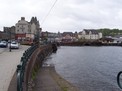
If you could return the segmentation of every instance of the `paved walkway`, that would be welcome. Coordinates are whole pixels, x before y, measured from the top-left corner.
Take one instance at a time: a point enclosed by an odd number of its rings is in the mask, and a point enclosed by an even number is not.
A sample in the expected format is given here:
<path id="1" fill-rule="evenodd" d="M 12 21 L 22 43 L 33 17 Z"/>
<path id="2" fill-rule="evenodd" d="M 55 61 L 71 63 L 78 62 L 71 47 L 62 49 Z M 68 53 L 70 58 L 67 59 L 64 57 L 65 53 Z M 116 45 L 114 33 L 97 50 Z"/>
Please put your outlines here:
<path id="1" fill-rule="evenodd" d="M 51 71 L 51 68 L 47 67 L 48 68 L 44 67 L 40 69 L 38 74 L 35 80 L 35 84 L 34 91 L 62 91 L 60 87 L 58 86 L 56 82 L 52 77 L 50 73 L 51 73 L 50 69 Z"/>
<path id="2" fill-rule="evenodd" d="M 9 49 L 5 49 L 7 50 L 3 52 L 0 54 L 0 91 L 7 91 L 11 80 L 13 76 L 14 72 L 15 73 L 17 65 L 20 63 L 20 59 L 21 59 L 23 52 L 30 46 L 21 46 L 20 49 L 16 50 L 11 50 L 13 51 L 9 52 Z"/>
<path id="3" fill-rule="evenodd" d="M 39 71 L 35 80 L 35 86 L 33 91 L 80 91 L 80 90 L 64 79 L 58 74 L 57 73 L 55 70 L 54 66 L 45 66 L 47 67 L 42 67 Z"/>

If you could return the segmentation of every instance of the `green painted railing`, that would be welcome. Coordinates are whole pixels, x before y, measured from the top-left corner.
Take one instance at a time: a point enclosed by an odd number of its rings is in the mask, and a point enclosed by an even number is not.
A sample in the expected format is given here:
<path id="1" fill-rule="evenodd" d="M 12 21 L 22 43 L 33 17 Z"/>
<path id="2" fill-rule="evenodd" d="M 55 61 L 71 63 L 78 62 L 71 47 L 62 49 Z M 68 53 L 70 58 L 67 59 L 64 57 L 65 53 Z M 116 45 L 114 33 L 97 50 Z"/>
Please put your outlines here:
<path id="1" fill-rule="evenodd" d="M 17 66 L 17 91 L 23 91 L 23 86 L 24 76 L 26 64 L 31 55 L 35 50 L 35 49 L 39 47 L 37 45 L 33 45 L 35 46 L 32 46 L 29 48 L 24 52 L 22 57 L 21 58 L 20 64 L 18 65 Z"/>
<path id="2" fill-rule="evenodd" d="M 118 86 L 122 89 L 122 84 L 121 83 L 122 79 L 120 78 L 122 75 L 122 71 L 120 71 L 117 76 L 117 82 Z"/>
<path id="3" fill-rule="evenodd" d="M 43 46 L 36 45 L 32 46 L 29 48 L 24 52 L 22 57 L 21 58 L 20 64 L 17 66 L 17 91 L 29 91 L 27 90 L 32 88 L 31 87 L 32 80 L 35 76 L 35 72 L 38 68 L 42 66 L 42 63 L 43 61 L 50 53 L 55 52 L 56 52 L 57 48 L 56 44 L 49 44 L 45 45 L 41 45 Z"/>

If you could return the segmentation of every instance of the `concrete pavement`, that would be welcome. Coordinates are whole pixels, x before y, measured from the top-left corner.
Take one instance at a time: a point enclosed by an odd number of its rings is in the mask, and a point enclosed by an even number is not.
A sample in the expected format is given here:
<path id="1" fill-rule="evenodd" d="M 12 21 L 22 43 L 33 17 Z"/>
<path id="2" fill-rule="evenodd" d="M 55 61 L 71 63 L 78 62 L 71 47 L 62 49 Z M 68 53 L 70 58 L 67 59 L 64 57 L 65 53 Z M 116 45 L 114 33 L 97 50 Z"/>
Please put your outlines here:
<path id="1" fill-rule="evenodd" d="M 17 65 L 20 63 L 20 60 L 22 56 L 24 51 L 28 48 L 30 47 L 28 46 L 20 46 L 20 49 L 15 50 L 15 49 L 10 52 L 9 53 L 9 49 L 6 49 L 4 52 L 0 53 L 0 91 L 7 91 L 11 80 L 16 70 Z"/>
<path id="2" fill-rule="evenodd" d="M 43 67 L 39 70 L 37 75 L 35 81 L 34 80 L 35 86 L 33 87 L 33 91 L 81 91 L 79 89 L 64 79 L 58 74 L 57 73 L 55 70 L 55 67 L 50 65 L 49 66 L 45 66 Z"/>
<path id="3" fill-rule="evenodd" d="M 9 48 L 0 48 L 0 54 L 7 50 Z"/>

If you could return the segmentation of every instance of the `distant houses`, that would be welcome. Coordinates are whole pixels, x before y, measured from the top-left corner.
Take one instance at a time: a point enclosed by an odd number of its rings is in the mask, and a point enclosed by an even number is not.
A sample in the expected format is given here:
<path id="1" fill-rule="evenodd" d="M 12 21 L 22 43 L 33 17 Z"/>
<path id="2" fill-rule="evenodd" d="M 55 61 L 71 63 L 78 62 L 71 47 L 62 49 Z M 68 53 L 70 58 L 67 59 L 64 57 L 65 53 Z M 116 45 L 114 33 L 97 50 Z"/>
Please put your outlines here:
<path id="1" fill-rule="evenodd" d="M 93 40 L 97 40 L 101 38 L 102 38 L 102 33 L 94 29 L 85 29 L 81 32 L 79 32 L 78 37 L 80 39 Z"/>
<path id="2" fill-rule="evenodd" d="M 82 42 L 99 42 L 105 44 L 113 44 L 111 43 L 115 44 L 122 43 L 122 35 L 117 34 L 115 37 L 115 35 L 113 36 L 103 36 L 102 31 L 101 33 L 99 29 L 84 29 L 79 32 L 70 32 L 72 31 L 60 33 L 59 31 L 58 33 L 46 31 L 42 31 L 42 28 L 40 28 L 39 19 L 38 21 L 37 17 L 33 17 L 29 20 L 31 21 L 26 21 L 25 17 L 21 17 L 20 21 L 19 19 L 18 22 L 14 25 L 16 26 L 7 27 L 3 27 L 3 31 L 0 31 L 0 40 L 6 40 L 15 39 L 21 42 L 26 41 L 30 41 L 28 42 L 34 41 L 35 38 L 35 41 L 37 36 L 40 41 L 51 42 L 61 42 L 65 43 Z M 105 29 L 104 31 L 106 31 Z"/>
<path id="3" fill-rule="evenodd" d="M 62 35 L 62 42 L 72 42 L 73 40 L 74 34 L 71 32 L 63 32 Z"/>
<path id="4" fill-rule="evenodd" d="M 49 32 L 45 31 L 47 32 L 42 31 L 41 34 L 40 38 L 41 38 L 42 41 L 52 42 L 56 41 L 56 38 L 58 38 L 58 34 L 57 33 Z"/>
<path id="5" fill-rule="evenodd" d="M 61 33 L 59 32 L 57 33 L 45 31 L 46 32 L 42 31 L 41 30 L 39 22 L 36 17 L 32 17 L 29 23 L 27 20 L 26 22 L 25 17 L 21 17 L 21 20 L 18 21 L 15 25 L 16 26 L 8 27 L 4 27 L 4 32 L 1 32 L 0 34 L 2 34 L 2 35 L 1 39 L 5 39 L 9 40 L 11 36 L 11 39 L 16 39 L 20 41 L 33 41 L 34 39 L 34 35 L 35 37 L 39 30 L 40 31 L 42 32 L 39 32 L 40 37 L 40 41 L 53 42 L 61 42 L 66 43 L 77 42 L 81 40 L 87 41 L 87 40 L 91 41 L 96 40 L 98 40 L 102 38 L 102 33 L 97 31 L 98 30 L 92 29 L 85 29 L 82 31 L 78 33 L 79 32 L 65 32 Z"/>
<path id="6" fill-rule="evenodd" d="M 78 33 L 79 32 L 67 32 L 59 33 L 61 32 L 56 33 L 47 31 L 44 32 L 40 27 L 39 20 L 37 20 L 37 17 L 32 17 L 30 21 L 28 21 L 24 18 L 26 17 L 21 17 L 20 21 L 19 19 L 18 21 L 15 25 L 15 26 L 10 27 L 6 27 L 2 28 L 5 30 L 2 32 L 0 32 L 0 39 L 7 39 L 5 40 L 15 39 L 21 41 L 33 41 L 35 37 L 35 35 L 36 37 L 38 33 L 39 36 L 41 41 L 54 42 L 54 41 L 61 42 L 69 43 L 70 42 L 76 42 L 80 40 L 97 40 L 101 38 L 102 38 L 102 33 L 97 31 L 98 30 L 92 29 L 85 29 L 82 31 Z"/>
<path id="7" fill-rule="evenodd" d="M 59 40 L 61 40 L 59 41 L 65 43 L 78 42 L 80 40 L 85 40 L 83 41 L 87 40 L 91 41 L 96 40 L 100 40 L 98 39 L 102 38 L 102 33 L 97 31 L 97 30 L 92 29 L 86 30 L 88 29 L 84 29 L 84 30 L 78 33 L 76 32 L 72 33 L 74 32 L 69 32 L 57 33 L 59 34 L 54 33 L 44 32 L 46 33 L 42 32 L 43 37 L 44 35 L 48 35 L 48 41 L 49 40 L 52 38 L 57 40 L 54 41 Z M 50 36 L 49 35 L 52 35 L 52 37 Z"/>
<path id="8" fill-rule="evenodd" d="M 122 43 L 122 37 L 120 37 L 114 36 L 116 37 L 109 36 L 105 36 L 107 37 L 100 38 L 99 41 L 104 44 L 118 44 Z"/>

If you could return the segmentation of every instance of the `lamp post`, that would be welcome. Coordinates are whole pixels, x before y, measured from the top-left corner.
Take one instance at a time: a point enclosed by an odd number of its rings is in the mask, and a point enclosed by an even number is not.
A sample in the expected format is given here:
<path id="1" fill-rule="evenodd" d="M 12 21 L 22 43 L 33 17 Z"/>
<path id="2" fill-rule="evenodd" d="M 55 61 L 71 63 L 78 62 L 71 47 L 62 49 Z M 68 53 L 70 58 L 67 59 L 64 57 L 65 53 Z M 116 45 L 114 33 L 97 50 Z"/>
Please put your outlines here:
<path id="1" fill-rule="evenodd" d="M 48 31 L 46 31 L 46 45 L 48 42 Z"/>
<path id="2" fill-rule="evenodd" d="M 10 41 L 9 52 L 11 52 L 11 30 L 10 33 Z"/>

